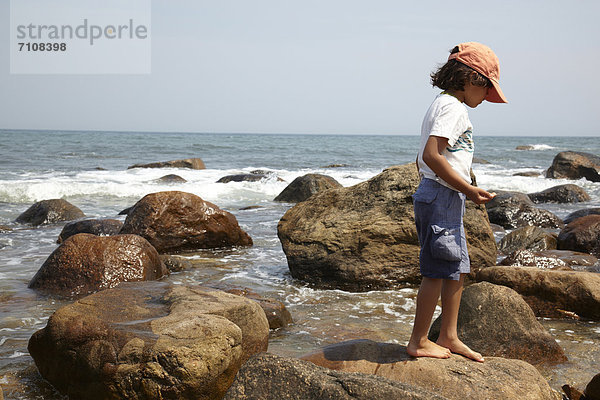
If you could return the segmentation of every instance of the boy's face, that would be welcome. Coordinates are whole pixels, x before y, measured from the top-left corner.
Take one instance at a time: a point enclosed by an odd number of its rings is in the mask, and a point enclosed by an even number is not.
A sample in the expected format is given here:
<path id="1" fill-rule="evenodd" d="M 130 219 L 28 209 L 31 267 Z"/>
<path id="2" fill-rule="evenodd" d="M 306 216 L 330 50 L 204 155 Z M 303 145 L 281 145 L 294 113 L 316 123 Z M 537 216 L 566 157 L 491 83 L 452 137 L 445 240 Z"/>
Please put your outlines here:
<path id="1" fill-rule="evenodd" d="M 481 104 L 488 94 L 489 88 L 484 86 L 476 86 L 470 83 L 472 82 L 468 82 L 465 84 L 464 97 L 464 103 L 468 105 L 469 107 L 474 108 Z"/>

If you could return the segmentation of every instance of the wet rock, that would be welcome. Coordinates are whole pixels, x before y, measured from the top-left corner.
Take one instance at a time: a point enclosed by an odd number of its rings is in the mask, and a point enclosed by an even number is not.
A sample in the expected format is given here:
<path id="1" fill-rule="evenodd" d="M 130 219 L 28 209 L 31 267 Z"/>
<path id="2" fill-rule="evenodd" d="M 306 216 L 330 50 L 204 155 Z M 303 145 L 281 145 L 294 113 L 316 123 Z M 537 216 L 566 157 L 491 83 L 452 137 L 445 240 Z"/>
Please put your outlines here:
<path id="1" fill-rule="evenodd" d="M 319 167 L 322 168 L 340 168 L 347 167 L 350 165 L 346 164 L 330 164 L 328 165 Z"/>
<path id="2" fill-rule="evenodd" d="M 534 365 L 544 363 L 555 364 L 567 361 L 564 352 L 555 340 L 537 320 L 532 310 L 517 292 L 507 287 L 495 285 L 487 282 L 481 282 L 466 287 L 462 296 L 460 306 L 458 318 L 458 336 L 466 345 L 479 352 L 485 357 L 489 356 L 519 359 Z M 438 317 L 432 325 L 429 334 L 430 340 L 434 341 L 438 340 L 442 317 Z"/>
<path id="3" fill-rule="evenodd" d="M 294 278 L 301 279 L 322 287 L 332 287 L 358 291 L 401 286 L 418 283 L 421 277 L 419 270 L 419 245 L 414 220 L 412 197 L 420 181 L 414 163 L 387 169 L 376 177 L 348 188 L 333 189 L 318 193 L 287 211 L 278 224 L 278 235 L 287 258 L 289 269 Z M 496 264 L 496 244 L 484 208 L 468 201 L 464 220 L 473 272 L 479 268 Z"/>
<path id="4" fill-rule="evenodd" d="M 34 204 L 17 218 L 15 222 L 26 224 L 30 224 L 36 226 L 44 224 L 49 224 L 64 221 L 69 221 L 85 217 L 85 214 L 77 207 L 63 199 L 54 199 L 50 200 L 43 200 Z"/>
<path id="5" fill-rule="evenodd" d="M 416 386 L 390 380 L 379 376 L 330 370 L 316 365 L 310 362 L 302 360 L 277 356 L 272 354 L 264 353 L 254 356 L 241 368 L 223 400 L 278 400 L 287 399 L 310 400 L 348 400 L 352 399 L 361 400 L 393 400 L 400 399 L 423 400 L 447 400 L 447 398 L 423 389 Z"/>
<path id="6" fill-rule="evenodd" d="M 325 190 L 342 187 L 342 185 L 333 178 L 325 175 L 317 174 L 308 174 L 297 178 L 280 193 L 273 201 L 281 202 L 298 203 L 306 200 L 314 194 Z"/>
<path id="7" fill-rule="evenodd" d="M 61 243 L 73 235 L 80 233 L 87 233 L 99 236 L 109 236 L 118 234 L 123 224 L 121 221 L 113 219 L 94 219 L 90 220 L 84 220 L 67 223 L 63 228 L 57 240 L 57 243 Z"/>
<path id="8" fill-rule="evenodd" d="M 169 174 L 164 176 L 157 179 L 158 182 L 163 183 L 172 184 L 181 183 L 185 183 L 188 181 L 187 180 L 178 175 L 174 174 Z"/>
<path id="9" fill-rule="evenodd" d="M 139 168 L 182 168 L 195 169 L 197 170 L 206 168 L 204 162 L 199 158 L 190 158 L 188 159 L 174 160 L 170 161 L 150 163 L 146 164 L 136 164 L 128 167 L 128 169 Z"/>
<path id="10" fill-rule="evenodd" d="M 537 177 L 541 175 L 541 173 L 537 171 L 527 171 L 525 172 L 514 173 L 513 176 L 534 177 Z"/>
<path id="11" fill-rule="evenodd" d="M 132 206 L 130 207 L 129 207 L 125 209 L 118 213 L 118 215 L 128 215 L 129 213 L 133 208 L 133 206 Z"/>
<path id="12" fill-rule="evenodd" d="M 569 385 L 563 385 L 562 388 L 563 391 L 567 397 L 567 400 L 585 400 L 585 398 L 582 399 L 583 393 L 580 392 L 580 391 L 573 387 Z"/>
<path id="13" fill-rule="evenodd" d="M 248 234 L 241 229 L 235 217 L 230 213 L 225 211 L 193 194 L 179 191 L 167 191 L 150 194 L 138 201 L 128 215 L 122 228 L 121 233 L 137 234 L 145 238 L 156 248 L 159 253 L 174 253 L 202 249 L 238 246 L 252 246 L 252 240 Z"/>
<path id="14" fill-rule="evenodd" d="M 587 208 L 589 209 L 584 209 L 578 210 L 569 214 L 564 220 L 563 223 L 568 224 L 574 220 L 578 218 L 583 217 L 589 215 L 600 215 L 600 208 Z"/>
<path id="15" fill-rule="evenodd" d="M 452 355 L 450 359 L 414 358 L 407 354 L 405 346 L 388 343 L 380 343 L 367 340 L 356 340 L 327 346 L 320 351 L 301 357 L 306 360 L 330 369 L 347 372 L 357 372 L 377 375 L 426 390 L 448 399 L 462 400 L 467 399 L 496 399 L 500 400 L 521 399 L 539 400 L 546 399 L 558 400 L 562 397 L 550 388 L 543 376 L 531 365 L 525 361 L 492 357 L 486 358 L 485 363 L 477 363 L 458 355 Z"/>
<path id="16" fill-rule="evenodd" d="M 543 229 L 532 226 L 526 226 L 517 229 L 504 236 L 499 243 L 498 246 L 499 251 L 505 254 L 509 254 L 517 250 L 536 250 L 557 249 L 557 242 L 556 235 L 547 232 Z"/>
<path id="17" fill-rule="evenodd" d="M 552 269 L 573 270 L 593 272 L 598 272 L 595 266 L 598 262 L 598 258 L 589 254 L 564 250 L 545 250 L 539 251 L 521 250 L 517 250 L 502 260 L 500 265 L 511 266 L 524 266 L 535 267 L 545 269 Z"/>
<path id="18" fill-rule="evenodd" d="M 566 184 L 552 187 L 543 191 L 534 193 L 528 194 L 529 198 L 535 203 L 546 203 L 550 202 L 555 203 L 572 203 L 590 201 L 591 199 L 588 193 L 582 188 L 573 184 Z"/>
<path id="19" fill-rule="evenodd" d="M 231 288 L 224 290 L 227 292 L 236 295 L 245 297 L 255 301 L 261 306 L 268 320 L 270 329 L 276 329 L 284 327 L 292 323 L 293 321 L 291 315 L 283 303 L 277 300 L 269 298 L 265 298 L 247 288 Z"/>
<path id="20" fill-rule="evenodd" d="M 594 320 L 600 320 L 600 274 L 588 272 L 547 270 L 530 267 L 517 267 L 498 266 L 481 269 L 476 276 L 477 281 L 485 281 L 499 285 L 510 287 L 522 295 L 537 316 L 557 316 L 556 310 L 570 311 L 580 316 Z"/>
<path id="21" fill-rule="evenodd" d="M 43 292 L 64 296 L 80 296 L 117 286 L 120 282 L 152 280 L 158 279 L 168 273 L 165 267 L 161 262 L 157 252 L 148 241 L 139 236 L 133 235 L 120 235 L 105 237 L 101 237 L 85 233 L 81 233 L 68 238 L 50 255 L 29 283 L 29 287 Z"/>
<path id="22" fill-rule="evenodd" d="M 188 270 L 194 267 L 191 261 L 185 258 L 177 256 L 169 255 L 160 255 L 161 260 L 169 272 L 179 272 L 184 270 Z"/>
<path id="23" fill-rule="evenodd" d="M 516 146 L 515 150 L 523 150 L 527 151 L 530 150 L 534 150 L 535 148 L 534 146 L 530 145 L 518 145 L 520 146 Z"/>
<path id="24" fill-rule="evenodd" d="M 561 231 L 558 236 L 558 249 L 565 250 L 571 250 L 589 253 L 600 254 L 600 215 L 588 215 L 574 220 L 563 229 Z"/>
<path id="25" fill-rule="evenodd" d="M 559 179 L 563 178 L 570 179 L 576 179 L 585 178 L 590 181 L 595 182 L 600 182 L 600 157 L 589 153 L 567 151 L 558 153 L 555 157 L 550 168 L 546 171 L 546 177 Z"/>
<path id="26" fill-rule="evenodd" d="M 9 232 L 13 230 L 11 227 L 4 225 L 0 225 L 0 232 Z"/>
<path id="27" fill-rule="evenodd" d="M 482 164 L 491 164 L 490 162 L 484 159 L 476 157 L 473 157 L 472 163 Z"/>
<path id="28" fill-rule="evenodd" d="M 243 211 L 257 209 L 263 208 L 263 206 L 257 205 L 252 205 L 254 206 L 249 206 L 240 208 L 241 211 Z"/>
<path id="29" fill-rule="evenodd" d="M 600 400 L 600 374 L 596 374 L 588 384 L 584 390 L 585 400 Z"/>
<path id="30" fill-rule="evenodd" d="M 238 174 L 236 175 L 230 175 L 220 178 L 217 183 L 240 182 L 255 182 L 260 181 L 269 177 L 261 174 Z"/>
<path id="31" fill-rule="evenodd" d="M 541 209 L 535 207 L 533 203 L 526 194 L 517 192 L 504 191 L 498 193 L 496 197 L 485 205 L 486 206 L 490 222 L 498 224 L 507 229 L 512 229 L 524 226 L 535 226 L 543 228 L 559 228 L 563 225 L 561 219 L 549 211 Z"/>
<path id="32" fill-rule="evenodd" d="M 101 399 L 220 399 L 227 390 L 240 366 L 254 354 L 267 349 L 269 331 L 267 321 L 261 308 L 253 301 L 212 289 L 195 286 L 170 285 L 164 282 L 143 282 L 134 284 L 122 284 L 117 288 L 100 292 L 58 309 L 50 318 L 46 327 L 31 336 L 28 349 L 42 376 L 70 398 Z"/>

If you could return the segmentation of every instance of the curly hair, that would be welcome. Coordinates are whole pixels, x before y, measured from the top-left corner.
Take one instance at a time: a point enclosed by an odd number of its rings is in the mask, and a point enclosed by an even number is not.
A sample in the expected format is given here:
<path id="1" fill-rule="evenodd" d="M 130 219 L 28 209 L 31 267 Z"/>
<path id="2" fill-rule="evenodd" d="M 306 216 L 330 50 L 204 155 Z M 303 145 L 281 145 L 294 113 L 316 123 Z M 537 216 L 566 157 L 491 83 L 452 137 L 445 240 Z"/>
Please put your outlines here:
<path id="1" fill-rule="evenodd" d="M 490 80 L 470 67 L 454 59 L 447 62 L 436 71 L 431 73 L 430 77 L 432 86 L 437 87 L 443 90 L 463 90 L 468 78 L 473 86 L 492 87 L 492 84 Z M 456 53 L 459 51 L 458 45 L 450 51 L 451 54 Z"/>

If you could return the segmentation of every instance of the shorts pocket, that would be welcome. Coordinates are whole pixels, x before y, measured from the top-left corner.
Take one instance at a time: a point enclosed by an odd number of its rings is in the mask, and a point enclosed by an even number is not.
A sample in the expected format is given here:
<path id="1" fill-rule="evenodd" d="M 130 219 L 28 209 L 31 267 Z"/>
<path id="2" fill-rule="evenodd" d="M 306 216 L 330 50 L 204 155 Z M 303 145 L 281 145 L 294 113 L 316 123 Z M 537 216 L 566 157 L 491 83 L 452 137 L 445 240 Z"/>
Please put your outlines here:
<path id="1" fill-rule="evenodd" d="M 455 224 L 453 225 L 448 225 L 444 227 L 437 225 L 431 225 L 433 232 L 433 237 L 431 243 L 431 247 L 432 257 L 448 261 L 459 261 L 462 259 L 461 238 L 461 228 L 460 224 Z"/>
<path id="2" fill-rule="evenodd" d="M 428 204 L 432 203 L 437 197 L 439 192 L 438 188 L 427 185 L 421 184 L 413 195 L 413 201 L 416 201 Z"/>

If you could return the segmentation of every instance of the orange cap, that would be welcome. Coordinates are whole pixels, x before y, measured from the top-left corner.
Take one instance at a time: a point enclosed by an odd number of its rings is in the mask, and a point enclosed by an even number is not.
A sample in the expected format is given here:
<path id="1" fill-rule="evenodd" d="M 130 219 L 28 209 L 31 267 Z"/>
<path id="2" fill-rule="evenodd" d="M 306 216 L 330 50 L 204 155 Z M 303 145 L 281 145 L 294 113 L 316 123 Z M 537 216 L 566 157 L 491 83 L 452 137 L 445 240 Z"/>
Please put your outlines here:
<path id="1" fill-rule="evenodd" d="M 493 86 L 489 91 L 485 99 L 490 102 L 497 103 L 508 103 L 499 85 L 499 74 L 500 74 L 498 57 L 495 54 L 488 46 L 475 42 L 467 42 L 458 44 L 459 52 L 450 54 L 448 60 L 454 59 L 470 67 L 490 80 Z"/>

